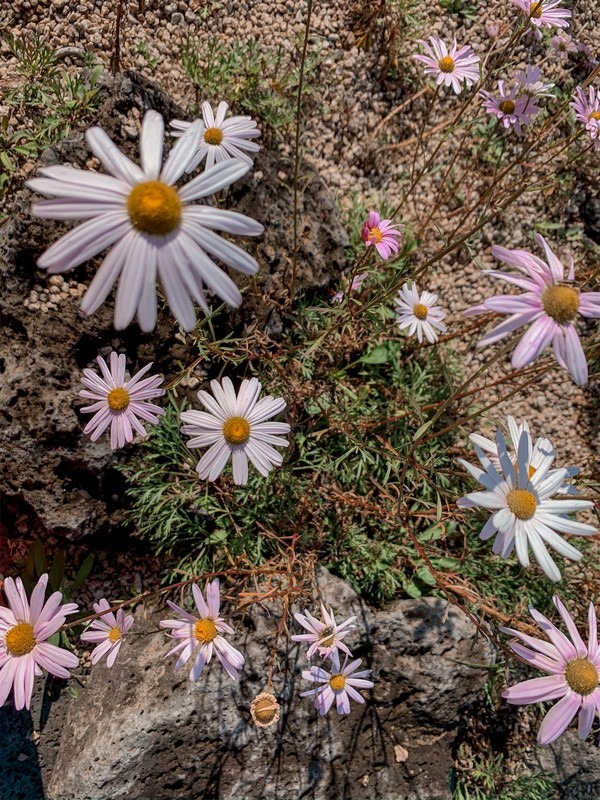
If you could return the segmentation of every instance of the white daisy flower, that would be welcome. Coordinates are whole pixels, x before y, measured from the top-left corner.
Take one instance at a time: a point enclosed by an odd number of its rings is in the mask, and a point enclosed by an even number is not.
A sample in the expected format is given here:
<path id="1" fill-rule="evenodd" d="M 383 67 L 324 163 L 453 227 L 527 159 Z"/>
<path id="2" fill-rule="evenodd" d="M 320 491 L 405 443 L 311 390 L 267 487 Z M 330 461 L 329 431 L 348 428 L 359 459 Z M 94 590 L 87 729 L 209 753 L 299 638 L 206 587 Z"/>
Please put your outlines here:
<path id="1" fill-rule="evenodd" d="M 339 649 L 348 655 L 352 655 L 350 650 L 341 640 L 352 630 L 356 628 L 355 621 L 357 616 L 352 616 L 338 625 L 331 609 L 328 611 L 321 603 L 322 621 L 318 620 L 307 611 L 303 614 L 295 612 L 294 617 L 309 633 L 292 635 L 291 640 L 296 641 L 312 642 L 307 652 L 309 660 L 318 649 L 320 657 L 329 658 Z"/>
<path id="2" fill-rule="evenodd" d="M 115 307 L 114 325 L 117 330 L 127 327 L 136 313 L 142 331 L 149 332 L 155 328 L 157 315 L 156 282 L 158 278 L 173 314 L 186 331 L 192 330 L 196 322 L 193 300 L 206 311 L 205 285 L 231 306 L 238 307 L 243 298 L 232 279 L 213 262 L 212 256 L 246 274 L 256 274 L 258 267 L 256 261 L 240 248 L 216 235 L 213 230 L 236 234 L 257 236 L 264 230 L 262 225 L 242 214 L 191 203 L 223 189 L 248 171 L 250 165 L 238 159 L 214 166 L 179 189 L 173 188 L 196 153 L 202 129 L 200 123 L 194 124 L 172 149 L 162 169 L 164 123 L 160 114 L 151 110 L 144 117 L 140 137 L 141 168 L 122 154 L 102 129 L 94 127 L 86 131 L 86 139 L 92 151 L 111 175 L 60 166 L 44 167 L 39 172 L 44 176 L 26 182 L 33 191 L 56 198 L 33 204 L 33 216 L 56 219 L 88 219 L 52 245 L 36 262 L 50 273 L 61 273 L 73 268 L 112 246 L 89 287 L 81 306 L 85 314 L 92 314 L 103 304 L 119 276 Z"/>
<path id="3" fill-rule="evenodd" d="M 532 472 L 532 449 L 530 433 L 522 431 L 517 444 L 517 461 L 513 464 L 502 434 L 499 430 L 495 439 L 500 468 L 496 469 L 488 456 L 476 445 L 475 449 L 483 470 L 459 458 L 459 461 L 472 476 L 484 486 L 484 490 L 466 495 L 456 503 L 460 508 L 483 507 L 494 512 L 481 531 L 480 538 L 485 540 L 497 534 L 492 551 L 506 559 L 515 546 L 517 557 L 524 567 L 530 567 L 528 550 L 529 546 L 545 574 L 553 581 L 560 581 L 561 574 L 545 546 L 550 546 L 566 558 L 578 561 L 583 555 L 558 534 L 594 535 L 597 531 L 593 526 L 571 520 L 567 514 L 591 508 L 592 502 L 579 499 L 552 499 L 567 477 L 567 469 L 551 469 L 556 453 L 538 454 L 538 467 Z"/>
<path id="4" fill-rule="evenodd" d="M 190 172 L 194 169 L 206 158 L 206 169 L 232 158 L 237 158 L 252 164 L 252 159 L 245 151 L 255 153 L 260 150 L 259 145 L 249 140 L 259 137 L 261 133 L 253 119 L 248 116 L 233 116 L 226 120 L 225 116 L 229 106 L 225 101 L 219 103 L 216 114 L 208 102 L 202 102 L 202 113 L 203 121 L 201 138 L 196 153 L 185 171 Z M 180 136 L 189 128 L 192 123 L 180 120 L 173 120 L 170 125 L 175 129 L 174 136 Z"/>
<path id="5" fill-rule="evenodd" d="M 221 384 L 215 380 L 211 381 L 211 387 L 214 397 L 202 389 L 197 396 L 208 412 L 192 410 L 181 413 L 181 420 L 187 424 L 182 427 L 182 434 L 194 437 L 187 442 L 189 448 L 210 446 L 197 465 L 198 477 L 212 481 L 217 479 L 231 456 L 233 465 L 233 479 L 237 485 L 246 485 L 248 477 L 248 458 L 262 475 L 266 476 L 274 467 L 282 464 L 283 456 L 271 446 L 288 447 L 290 442 L 280 437 L 290 432 L 290 425 L 282 422 L 266 422 L 269 418 L 281 412 L 286 406 L 285 400 L 268 396 L 258 400 L 262 384 L 255 378 L 242 381 L 237 397 L 231 379 L 224 377 Z"/>
<path id="6" fill-rule="evenodd" d="M 438 340 L 438 331 L 445 333 L 447 329 L 442 319 L 446 316 L 446 312 L 435 306 L 439 296 L 424 290 L 420 295 L 415 285 L 406 283 L 399 291 L 395 301 L 397 305 L 398 323 L 400 329 L 408 328 L 408 335 L 412 336 L 416 332 L 419 343 L 423 341 L 423 335 L 432 344 Z"/>
<path id="7" fill-rule="evenodd" d="M 350 698 L 359 703 L 364 704 L 365 698 L 355 689 L 360 688 L 373 688 L 374 682 L 365 678 L 372 673 L 371 669 L 355 672 L 361 664 L 363 659 L 358 659 L 348 664 L 346 658 L 343 667 L 340 666 L 338 652 L 333 652 L 331 661 L 332 673 L 313 665 L 309 671 L 303 671 L 302 676 L 305 680 L 309 680 L 322 685 L 313 689 L 301 692 L 300 697 L 314 697 L 314 704 L 320 715 L 326 715 L 335 700 L 337 713 L 343 715 L 350 713 Z"/>
<path id="8" fill-rule="evenodd" d="M 533 445 L 529 469 L 530 477 L 542 466 L 545 457 L 549 455 L 555 457 L 556 453 L 551 441 L 546 437 L 539 437 Z M 513 464 L 517 463 L 517 456 L 516 443 L 518 443 L 523 432 L 530 434 L 529 423 L 525 420 L 519 423 L 509 414 L 507 421 L 509 436 L 513 449 L 508 452 Z M 501 470 L 496 442 L 476 433 L 470 434 L 469 439 L 482 450 L 489 454 L 490 460 L 497 471 Z M 557 494 L 566 494 L 575 495 L 579 494 L 577 488 L 568 482 L 564 482 L 557 490 Z M 579 467 L 566 467 L 568 480 L 579 474 Z M 555 470 L 550 470 L 550 475 Z"/>

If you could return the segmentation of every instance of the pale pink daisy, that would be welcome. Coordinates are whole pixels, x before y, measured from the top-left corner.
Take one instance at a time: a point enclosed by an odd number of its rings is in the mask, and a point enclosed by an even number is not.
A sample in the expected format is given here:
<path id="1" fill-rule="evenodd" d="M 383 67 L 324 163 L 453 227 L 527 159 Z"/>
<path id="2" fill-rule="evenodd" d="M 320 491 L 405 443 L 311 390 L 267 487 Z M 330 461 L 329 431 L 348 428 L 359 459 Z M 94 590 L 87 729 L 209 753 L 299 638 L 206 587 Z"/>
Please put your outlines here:
<path id="1" fill-rule="evenodd" d="M 516 638 L 509 642 L 509 646 L 518 657 L 548 675 L 521 682 L 503 692 L 503 697 L 511 704 L 522 705 L 560 699 L 547 713 L 538 732 L 537 741 L 546 746 L 561 736 L 579 712 L 578 737 L 583 740 L 587 738 L 591 730 L 596 716 L 600 714 L 600 649 L 598 645 L 598 626 L 594 606 L 590 603 L 588 613 L 588 644 L 584 642 L 573 619 L 556 594 L 552 599 L 567 629 L 569 636 L 560 631 L 553 623 L 531 606 L 530 613 L 549 641 L 537 638 L 508 627 L 500 627 L 501 631 Z"/>
<path id="2" fill-rule="evenodd" d="M 117 609 L 116 614 L 108 611 L 110 605 L 105 598 L 93 604 L 95 614 L 103 614 L 99 618 L 91 622 L 90 626 L 80 637 L 83 641 L 97 644 L 92 653 L 91 659 L 93 666 L 105 655 L 107 655 L 107 667 L 112 667 L 120 650 L 123 639 L 133 625 L 135 618 L 131 615 L 126 615 L 122 608 Z"/>
<path id="3" fill-rule="evenodd" d="M 200 676 L 205 666 L 215 653 L 228 675 L 235 680 L 239 677 L 239 673 L 245 662 L 244 656 L 225 640 L 221 633 L 233 634 L 234 630 L 219 616 L 220 606 L 219 579 L 215 578 L 206 588 L 206 602 L 198 585 L 192 583 L 192 590 L 199 617 L 194 616 L 170 601 L 167 601 L 168 606 L 179 615 L 181 619 L 167 619 L 160 622 L 160 628 L 171 629 L 169 635 L 173 638 L 182 640 L 166 656 L 179 653 L 175 668 L 180 670 L 190 658 L 195 659 L 188 678 L 195 682 Z"/>
<path id="4" fill-rule="evenodd" d="M 311 667 L 310 671 L 303 671 L 302 678 L 322 685 L 301 693 L 300 697 L 314 697 L 314 704 L 320 715 L 326 715 L 335 701 L 338 714 L 343 715 L 350 713 L 350 698 L 359 703 L 364 704 L 365 698 L 355 689 L 360 688 L 373 688 L 374 682 L 365 678 L 371 674 L 371 669 L 355 672 L 361 664 L 363 659 L 358 659 L 347 664 L 347 655 L 342 668 L 337 651 L 333 651 L 331 659 L 331 672 L 315 666 Z"/>
<path id="5" fill-rule="evenodd" d="M 549 456 L 556 457 L 556 452 L 550 439 L 546 437 L 538 437 L 533 445 L 529 465 L 530 478 L 541 467 L 543 467 L 545 458 Z M 524 420 L 518 423 L 512 415 L 507 415 L 507 426 L 511 447 L 508 451 L 513 464 L 517 464 L 517 449 L 522 433 L 525 432 L 531 435 L 528 422 Z M 501 468 L 497 442 L 479 434 L 473 433 L 468 436 L 474 444 L 488 455 L 492 464 L 498 472 Z M 579 468 L 572 466 L 564 467 L 566 471 L 566 481 L 558 487 L 557 494 L 579 495 L 577 488 L 568 481 L 579 474 Z M 551 469 L 547 474 L 551 476 L 555 470 Z"/>
<path id="6" fill-rule="evenodd" d="M 566 28 L 570 26 L 568 21 L 571 17 L 571 11 L 560 7 L 563 0 L 511 0 L 515 4 L 534 25 L 538 27 L 555 27 Z"/>
<path id="7" fill-rule="evenodd" d="M 351 652 L 342 640 L 350 631 L 356 628 L 355 621 L 357 616 L 352 616 L 340 624 L 336 624 L 335 618 L 332 610 L 327 611 L 326 607 L 321 603 L 322 620 L 318 620 L 307 611 L 303 614 L 298 612 L 294 614 L 295 619 L 311 633 L 305 634 L 296 634 L 291 637 L 293 641 L 303 642 L 312 642 L 307 653 L 309 660 L 318 649 L 320 657 L 330 658 L 338 649 L 351 656 Z"/>
<path id="8" fill-rule="evenodd" d="M 570 373 L 576 384 L 585 385 L 588 379 L 588 368 L 586 358 L 575 325 L 576 317 L 600 318 L 600 292 L 579 292 L 574 283 L 574 261 L 569 255 L 569 268 L 566 276 L 564 267 L 541 235 L 535 234 L 537 244 L 545 250 L 546 262 L 527 251 L 518 249 L 512 250 L 496 245 L 492 246 L 492 254 L 498 259 L 519 271 L 522 275 L 496 270 L 483 270 L 484 274 L 504 280 L 525 290 L 522 295 L 504 295 L 488 298 L 480 304 L 463 312 L 468 316 L 492 311 L 510 315 L 509 319 L 495 327 L 477 344 L 480 348 L 499 341 L 524 325 L 529 324 L 513 353 L 511 361 L 513 369 L 519 369 L 532 362 L 551 344 L 559 365 Z"/>
<path id="9" fill-rule="evenodd" d="M 369 277 L 369 273 L 365 272 L 354 277 L 347 291 L 348 295 L 349 295 L 359 290 L 363 282 Z M 345 293 L 343 290 L 339 290 L 331 299 L 331 303 L 342 303 Z"/>
<path id="10" fill-rule="evenodd" d="M 375 211 L 371 210 L 368 218 L 363 225 L 361 233 L 363 240 L 367 247 L 374 245 L 381 257 L 385 260 L 389 259 L 392 253 L 397 253 L 399 248 L 396 239 L 402 236 L 389 218 L 382 220 L 380 215 Z"/>
<path id="11" fill-rule="evenodd" d="M 479 81 L 479 59 L 470 46 L 457 47 L 456 37 L 449 51 L 443 39 L 436 36 L 430 36 L 431 47 L 425 40 L 416 40 L 425 50 L 427 55 L 414 55 L 413 57 L 426 65 L 425 74 L 436 75 L 436 85 L 451 86 L 457 95 L 463 90 L 463 82 L 467 88 Z"/>
<path id="12" fill-rule="evenodd" d="M 208 169 L 215 164 L 234 158 L 240 159 L 252 165 L 252 159 L 247 153 L 256 153 L 261 149 L 252 139 L 260 137 L 261 133 L 253 119 L 248 116 L 235 116 L 225 119 L 229 105 L 224 101 L 219 103 L 216 114 L 208 102 L 202 102 L 202 133 L 196 154 L 188 165 L 185 171 L 190 172 L 194 169 L 206 158 L 205 168 Z M 193 123 L 174 119 L 170 124 L 175 129 L 174 136 L 181 136 Z"/>
<path id="13" fill-rule="evenodd" d="M 517 84 L 521 87 L 522 92 L 530 97 L 554 97 L 552 90 L 555 85 L 552 83 L 546 83 L 541 80 L 541 69 L 537 66 L 528 65 L 525 70 L 521 70 L 517 72 L 516 77 Z"/>
<path id="14" fill-rule="evenodd" d="M 21 579 L 6 578 L 3 587 L 9 607 L 0 606 L 0 707 L 4 704 L 12 688 L 14 704 L 17 710 L 30 707 L 35 677 L 43 674 L 42 669 L 62 679 L 70 678 L 69 670 L 78 666 L 79 660 L 76 655 L 46 641 L 58 632 L 66 620 L 67 615 L 75 613 L 79 609 L 75 603 L 61 604 L 62 592 L 54 592 L 45 602 L 45 596 L 49 575 L 43 574 L 32 592 L 29 602 Z"/>
<path id="15" fill-rule="evenodd" d="M 569 53 L 575 53 L 579 52 L 577 44 L 573 41 L 571 35 L 560 33 L 554 36 L 553 36 L 550 43 L 552 48 L 557 52 L 559 58 L 566 60 Z"/>
<path id="16" fill-rule="evenodd" d="M 518 96 L 519 87 L 514 85 L 508 93 L 504 81 L 498 80 L 498 97 L 487 91 L 481 91 L 480 95 L 484 100 L 484 108 L 487 113 L 494 115 L 500 120 L 506 129 L 513 128 L 517 135 L 521 135 L 523 125 L 531 124 L 540 110 L 534 98 L 527 96 Z"/>
<path id="17" fill-rule="evenodd" d="M 560 581 L 561 573 L 547 550 L 548 545 L 566 558 L 576 561 L 581 560 L 582 554 L 558 534 L 562 533 L 589 536 L 598 533 L 594 526 L 572 520 L 566 515 L 593 508 L 593 502 L 569 497 L 554 498 L 567 477 L 567 469 L 552 469 L 555 452 L 538 453 L 538 467 L 532 470 L 532 446 L 530 434 L 526 431 L 522 432 L 518 441 L 513 443 L 517 450 L 517 460 L 513 465 L 503 434 L 499 430 L 496 435 L 497 457 L 501 468 L 497 470 L 490 458 L 476 445 L 476 452 L 482 468 L 459 458 L 459 463 L 483 486 L 483 490 L 470 493 L 456 502 L 459 508 L 484 508 L 493 512 L 480 532 L 480 539 L 486 540 L 496 535 L 492 551 L 502 558 L 507 558 L 515 547 L 522 567 L 530 567 L 529 546 L 546 576 L 553 581 Z"/>
<path id="18" fill-rule="evenodd" d="M 408 335 L 412 337 L 416 332 L 419 343 L 423 342 L 423 335 L 432 344 L 438 341 L 438 332 L 445 333 L 447 329 L 442 321 L 446 315 L 445 311 L 436 306 L 438 295 L 427 291 L 419 292 L 414 282 L 410 287 L 407 282 L 399 291 L 395 301 L 397 305 L 396 312 L 398 316 L 397 322 L 400 329 L 408 328 Z"/>
<path id="19" fill-rule="evenodd" d="M 255 378 L 242 381 L 237 396 L 232 382 L 228 377 L 224 377 L 221 384 L 215 380 L 211 381 L 212 395 L 202 389 L 198 394 L 199 399 L 207 411 L 185 411 L 179 415 L 185 424 L 181 430 L 184 435 L 193 437 L 187 442 L 189 448 L 210 447 L 197 464 L 199 478 L 214 481 L 219 477 L 231 456 L 234 482 L 239 485 L 246 485 L 248 478 L 248 458 L 265 478 L 273 468 L 282 464 L 283 456 L 273 447 L 289 447 L 289 442 L 281 437 L 289 433 L 291 429 L 288 423 L 266 421 L 286 408 L 286 401 L 269 395 L 260 399 L 261 383 Z"/>
<path id="20" fill-rule="evenodd" d="M 84 369 L 81 381 L 87 388 L 79 392 L 79 396 L 96 401 L 91 406 L 83 407 L 80 412 L 95 414 L 84 429 L 84 433 L 90 435 L 92 441 L 96 441 L 110 425 L 111 429 L 111 449 L 117 449 L 133 441 L 134 431 L 144 437 L 148 434 L 139 419 L 155 424 L 165 410 L 147 401 L 153 398 L 163 396 L 166 392 L 159 386 L 164 381 L 160 375 L 142 379 L 152 366 L 152 362 L 148 364 L 129 380 L 125 379 L 126 356 L 113 351 L 110 355 L 110 369 L 101 355 L 97 359 L 103 378 L 89 369 Z"/>
<path id="21" fill-rule="evenodd" d="M 580 42 L 577 46 L 578 53 L 581 53 L 584 57 L 586 65 L 592 70 L 598 65 L 598 60 L 591 48 L 587 44 Z"/>
<path id="22" fill-rule="evenodd" d="M 114 325 L 118 330 L 127 327 L 136 313 L 141 329 L 147 332 L 154 330 L 157 317 L 156 281 L 157 277 L 173 314 L 187 332 L 195 328 L 196 316 L 193 301 L 208 311 L 204 290 L 205 285 L 231 306 L 239 307 L 243 297 L 233 281 L 211 258 L 216 259 L 246 274 L 258 272 L 258 263 L 242 249 L 217 235 L 213 230 L 252 236 L 262 234 L 263 226 L 242 214 L 193 203 L 224 188 L 245 174 L 251 166 L 245 161 L 234 159 L 216 165 L 178 189 L 174 187 L 196 154 L 202 130 L 200 122 L 193 124 L 172 149 L 162 168 L 164 122 L 160 114 L 150 109 L 144 116 L 140 137 L 141 168 L 122 154 L 102 129 L 94 127 L 85 132 L 89 147 L 111 175 L 53 165 L 39 170 L 43 177 L 27 181 L 29 188 L 41 194 L 57 198 L 36 203 L 31 209 L 34 216 L 55 219 L 88 219 L 52 245 L 37 261 L 38 266 L 52 273 L 66 272 L 112 246 L 89 287 L 81 306 L 84 314 L 92 314 L 103 304 L 116 281 L 120 278 L 116 295 Z"/>
<path id="23" fill-rule="evenodd" d="M 595 149 L 600 149 L 600 89 L 597 90 L 594 86 L 588 86 L 587 95 L 581 87 L 576 87 L 573 101 L 569 104 L 576 111 L 576 117 L 584 126 L 594 143 Z"/>

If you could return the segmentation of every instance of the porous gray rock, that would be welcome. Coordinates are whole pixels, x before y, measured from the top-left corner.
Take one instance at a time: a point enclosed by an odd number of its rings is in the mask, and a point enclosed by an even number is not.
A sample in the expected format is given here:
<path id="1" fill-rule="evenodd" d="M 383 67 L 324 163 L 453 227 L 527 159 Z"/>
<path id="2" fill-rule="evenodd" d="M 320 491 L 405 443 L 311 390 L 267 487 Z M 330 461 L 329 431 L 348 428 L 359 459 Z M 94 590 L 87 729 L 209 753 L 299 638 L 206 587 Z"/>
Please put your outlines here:
<path id="1" fill-rule="evenodd" d="M 600 749 L 590 741 L 581 741 L 574 730 L 568 730 L 558 740 L 547 746 L 538 746 L 527 759 L 527 766 L 532 773 L 541 772 L 554 776 L 561 789 L 561 800 L 596 800 L 600 795 Z"/>
<path id="2" fill-rule="evenodd" d="M 81 370 L 114 348 L 128 354 L 128 367 L 136 370 L 149 361 L 155 361 L 155 371 L 171 376 L 177 362 L 190 363 L 198 352 L 175 337 L 179 329 L 168 309 L 160 309 L 156 331 L 143 335 L 135 322 L 125 331 L 116 332 L 112 326 L 114 295 L 90 318 L 79 312 L 80 291 L 64 292 L 56 308 L 42 305 L 36 286 L 59 298 L 48 274 L 35 268 L 36 258 L 73 225 L 32 218 L 29 211 L 34 195 L 24 188 L 15 195 L 11 217 L 0 229 L 0 274 L 3 284 L 0 300 L 2 323 L 0 410 L 2 417 L 0 432 L 1 470 L 4 478 L 0 499 L 8 532 L 20 527 L 75 539 L 112 529 L 121 521 L 125 486 L 116 466 L 128 453 L 111 451 L 106 437 L 92 444 L 82 431 L 87 419 L 78 410 L 87 403 L 79 398 Z M 217 332 L 237 335 L 257 326 L 275 338 L 294 321 L 281 312 L 290 290 L 293 243 L 292 202 L 289 188 L 277 176 L 282 168 L 277 153 L 262 151 L 253 170 L 229 195 L 224 203 L 265 223 L 265 236 L 241 243 L 261 265 L 257 277 L 235 276 L 245 290 L 245 302 L 240 310 L 227 310 L 214 322 Z M 296 289 L 321 287 L 337 277 L 344 264 L 347 237 L 337 210 L 318 174 L 303 166 L 303 191 L 300 198 L 300 240 Z M 103 77 L 102 102 L 94 123 L 104 128 L 123 151 L 138 160 L 137 126 L 147 108 L 157 109 L 168 120 L 184 116 L 184 111 L 151 82 L 132 72 L 115 78 Z M 66 163 L 81 168 L 89 167 L 90 154 L 82 131 L 43 153 L 43 165 Z M 88 286 L 104 254 L 66 274 Z"/>
<path id="3" fill-rule="evenodd" d="M 164 660 L 168 645 L 160 632 L 130 638 L 112 670 L 97 665 L 83 691 L 71 705 L 47 794 L 48 800 L 103 800 L 127 797 L 136 800 L 172 800 L 207 797 L 225 800 L 309 797 L 319 800 L 339 798 L 402 800 L 449 800 L 453 745 L 461 713 L 475 699 L 485 679 L 484 671 L 469 666 L 469 662 L 488 663 L 492 657 L 490 646 L 475 637 L 475 626 L 458 610 L 439 599 L 399 600 L 378 613 L 366 607 L 346 583 L 323 570 L 317 579 L 323 599 L 334 606 L 338 620 L 356 613 L 359 627 L 347 639 L 355 656 L 363 658 L 374 671 L 375 686 L 364 705 L 353 704 L 349 717 L 318 716 L 310 700 L 298 697 L 301 690 L 310 688 L 300 675 L 307 666 L 304 648 L 284 638 L 278 646 L 273 688 L 282 706 L 281 720 L 274 728 L 258 729 L 250 722 L 249 702 L 265 687 L 271 650 L 282 612 L 275 604 L 254 607 L 236 627 L 232 642 L 245 653 L 246 663 L 240 683 L 232 682 L 217 662 L 210 664 L 197 683 L 189 682 L 186 669 L 176 673 L 172 659 Z M 159 615 L 137 613 L 135 630 L 155 628 Z"/>

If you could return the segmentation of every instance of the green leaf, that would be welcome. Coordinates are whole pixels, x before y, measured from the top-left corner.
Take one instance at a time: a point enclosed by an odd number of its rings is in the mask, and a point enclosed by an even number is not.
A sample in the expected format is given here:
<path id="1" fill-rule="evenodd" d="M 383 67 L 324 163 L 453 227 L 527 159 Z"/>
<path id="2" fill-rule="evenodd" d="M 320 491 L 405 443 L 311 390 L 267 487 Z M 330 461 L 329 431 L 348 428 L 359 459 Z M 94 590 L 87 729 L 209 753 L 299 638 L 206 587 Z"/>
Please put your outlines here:
<path id="1" fill-rule="evenodd" d="M 422 592 L 414 582 L 410 581 L 410 582 L 406 583 L 404 587 L 404 591 L 409 597 L 414 599 L 422 597 Z"/>
<path id="2" fill-rule="evenodd" d="M 430 586 L 436 586 L 437 582 L 435 578 L 427 566 L 423 566 L 419 567 L 416 573 L 417 577 L 424 583 Z"/>
<path id="3" fill-rule="evenodd" d="M 34 552 L 34 558 L 35 570 L 38 576 L 40 576 L 46 573 L 48 568 L 47 565 L 47 559 L 44 547 L 40 540 L 36 540 L 33 550 Z"/>
<path id="4" fill-rule="evenodd" d="M 369 364 L 382 364 L 388 362 L 390 353 L 387 343 L 378 345 L 358 360 L 362 363 Z"/>
<path id="5" fill-rule="evenodd" d="M 50 587 L 54 592 L 59 590 L 64 576 L 65 556 L 64 550 L 59 548 L 56 552 L 50 571 L 49 579 Z"/>
<path id="6" fill-rule="evenodd" d="M 92 569 L 94 561 L 94 557 L 93 554 L 89 554 L 84 561 L 81 566 L 70 588 L 71 593 L 80 588 L 89 575 Z"/>
<path id="7" fill-rule="evenodd" d="M 430 428 L 433 423 L 433 420 L 429 420 L 422 424 L 417 430 L 413 436 L 412 441 L 414 442 L 421 438 L 422 434 Z"/>

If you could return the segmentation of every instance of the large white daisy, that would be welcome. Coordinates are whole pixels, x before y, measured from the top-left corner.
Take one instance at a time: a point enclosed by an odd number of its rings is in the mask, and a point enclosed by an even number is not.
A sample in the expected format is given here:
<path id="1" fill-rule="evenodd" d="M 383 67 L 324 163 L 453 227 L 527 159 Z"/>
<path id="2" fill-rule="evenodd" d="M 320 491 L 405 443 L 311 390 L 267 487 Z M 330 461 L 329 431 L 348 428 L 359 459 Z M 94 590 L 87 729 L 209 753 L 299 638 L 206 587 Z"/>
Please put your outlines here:
<path id="1" fill-rule="evenodd" d="M 192 171 L 206 158 L 206 169 L 210 168 L 213 164 L 222 162 L 232 158 L 237 158 L 252 164 L 252 160 L 248 153 L 257 153 L 260 149 L 259 145 L 250 140 L 261 136 L 260 131 L 251 117 L 235 115 L 225 119 L 229 104 L 223 101 L 218 106 L 215 114 L 209 102 L 202 102 L 202 131 L 197 151 L 187 168 L 188 173 Z M 181 132 L 187 131 L 192 123 L 180 120 L 172 120 L 171 125 L 174 130 L 173 136 L 181 136 Z"/>
<path id="2" fill-rule="evenodd" d="M 185 330 L 192 330 L 196 322 L 193 300 L 206 310 L 205 285 L 234 308 L 241 304 L 242 296 L 232 279 L 216 265 L 212 257 L 247 274 L 254 274 L 259 269 L 256 261 L 240 248 L 217 235 L 213 231 L 256 236 L 264 230 L 261 224 L 241 214 L 191 203 L 223 189 L 248 171 L 249 165 L 244 161 L 233 159 L 207 170 L 179 189 L 173 188 L 195 155 L 201 133 L 201 123 L 193 124 L 173 148 L 161 170 L 165 124 L 160 114 L 151 110 L 144 117 L 140 137 L 141 168 L 123 155 L 102 129 L 95 127 L 86 131 L 86 139 L 92 151 L 111 175 L 60 166 L 45 167 L 39 171 L 45 177 L 29 180 L 27 186 L 38 193 L 56 198 L 36 203 L 31 210 L 34 216 L 57 219 L 88 219 L 59 240 L 38 259 L 38 266 L 52 273 L 66 272 L 113 245 L 90 285 L 81 305 L 83 312 L 90 315 L 102 305 L 118 278 L 114 323 L 117 329 L 125 329 L 136 313 L 142 331 L 150 332 L 155 327 L 157 315 L 156 284 L 157 276 L 173 313 Z"/>
<path id="3" fill-rule="evenodd" d="M 502 433 L 498 430 L 496 439 L 499 470 L 477 444 L 475 449 L 483 469 L 459 458 L 459 461 L 477 481 L 484 486 L 484 490 L 471 493 L 460 499 L 457 504 L 460 508 L 483 507 L 494 512 L 482 529 L 480 538 L 486 540 L 497 534 L 493 547 L 494 552 L 504 558 L 508 557 L 515 546 L 518 559 L 524 567 L 530 567 L 529 546 L 545 574 L 553 581 L 560 581 L 561 574 L 546 547 L 547 544 L 565 557 L 576 561 L 582 559 L 582 554 L 558 534 L 594 535 L 597 531 L 593 526 L 570 519 L 565 515 L 593 507 L 591 502 L 573 498 L 552 499 L 567 478 L 567 469 L 551 469 L 556 453 L 538 454 L 538 467 L 532 471 L 532 447 L 530 433 L 522 431 L 517 444 L 517 464 L 513 464 Z"/>
<path id="4" fill-rule="evenodd" d="M 274 466 L 281 466 L 284 457 L 273 447 L 287 447 L 290 443 L 282 437 L 290 432 L 290 424 L 281 422 L 266 422 L 273 416 L 281 412 L 286 406 L 285 399 L 268 396 L 259 399 L 262 384 L 255 378 L 243 381 L 236 396 L 232 381 L 228 377 L 224 377 L 221 384 L 215 380 L 211 381 L 212 396 L 202 389 L 197 395 L 208 412 L 194 410 L 181 413 L 180 418 L 185 424 L 181 430 L 183 434 L 193 437 L 187 442 L 189 448 L 210 447 L 197 464 L 199 478 L 213 481 L 218 478 L 231 456 L 233 467 L 233 479 L 236 484 L 246 485 L 248 477 L 248 458 L 263 476 L 267 476 Z"/>

